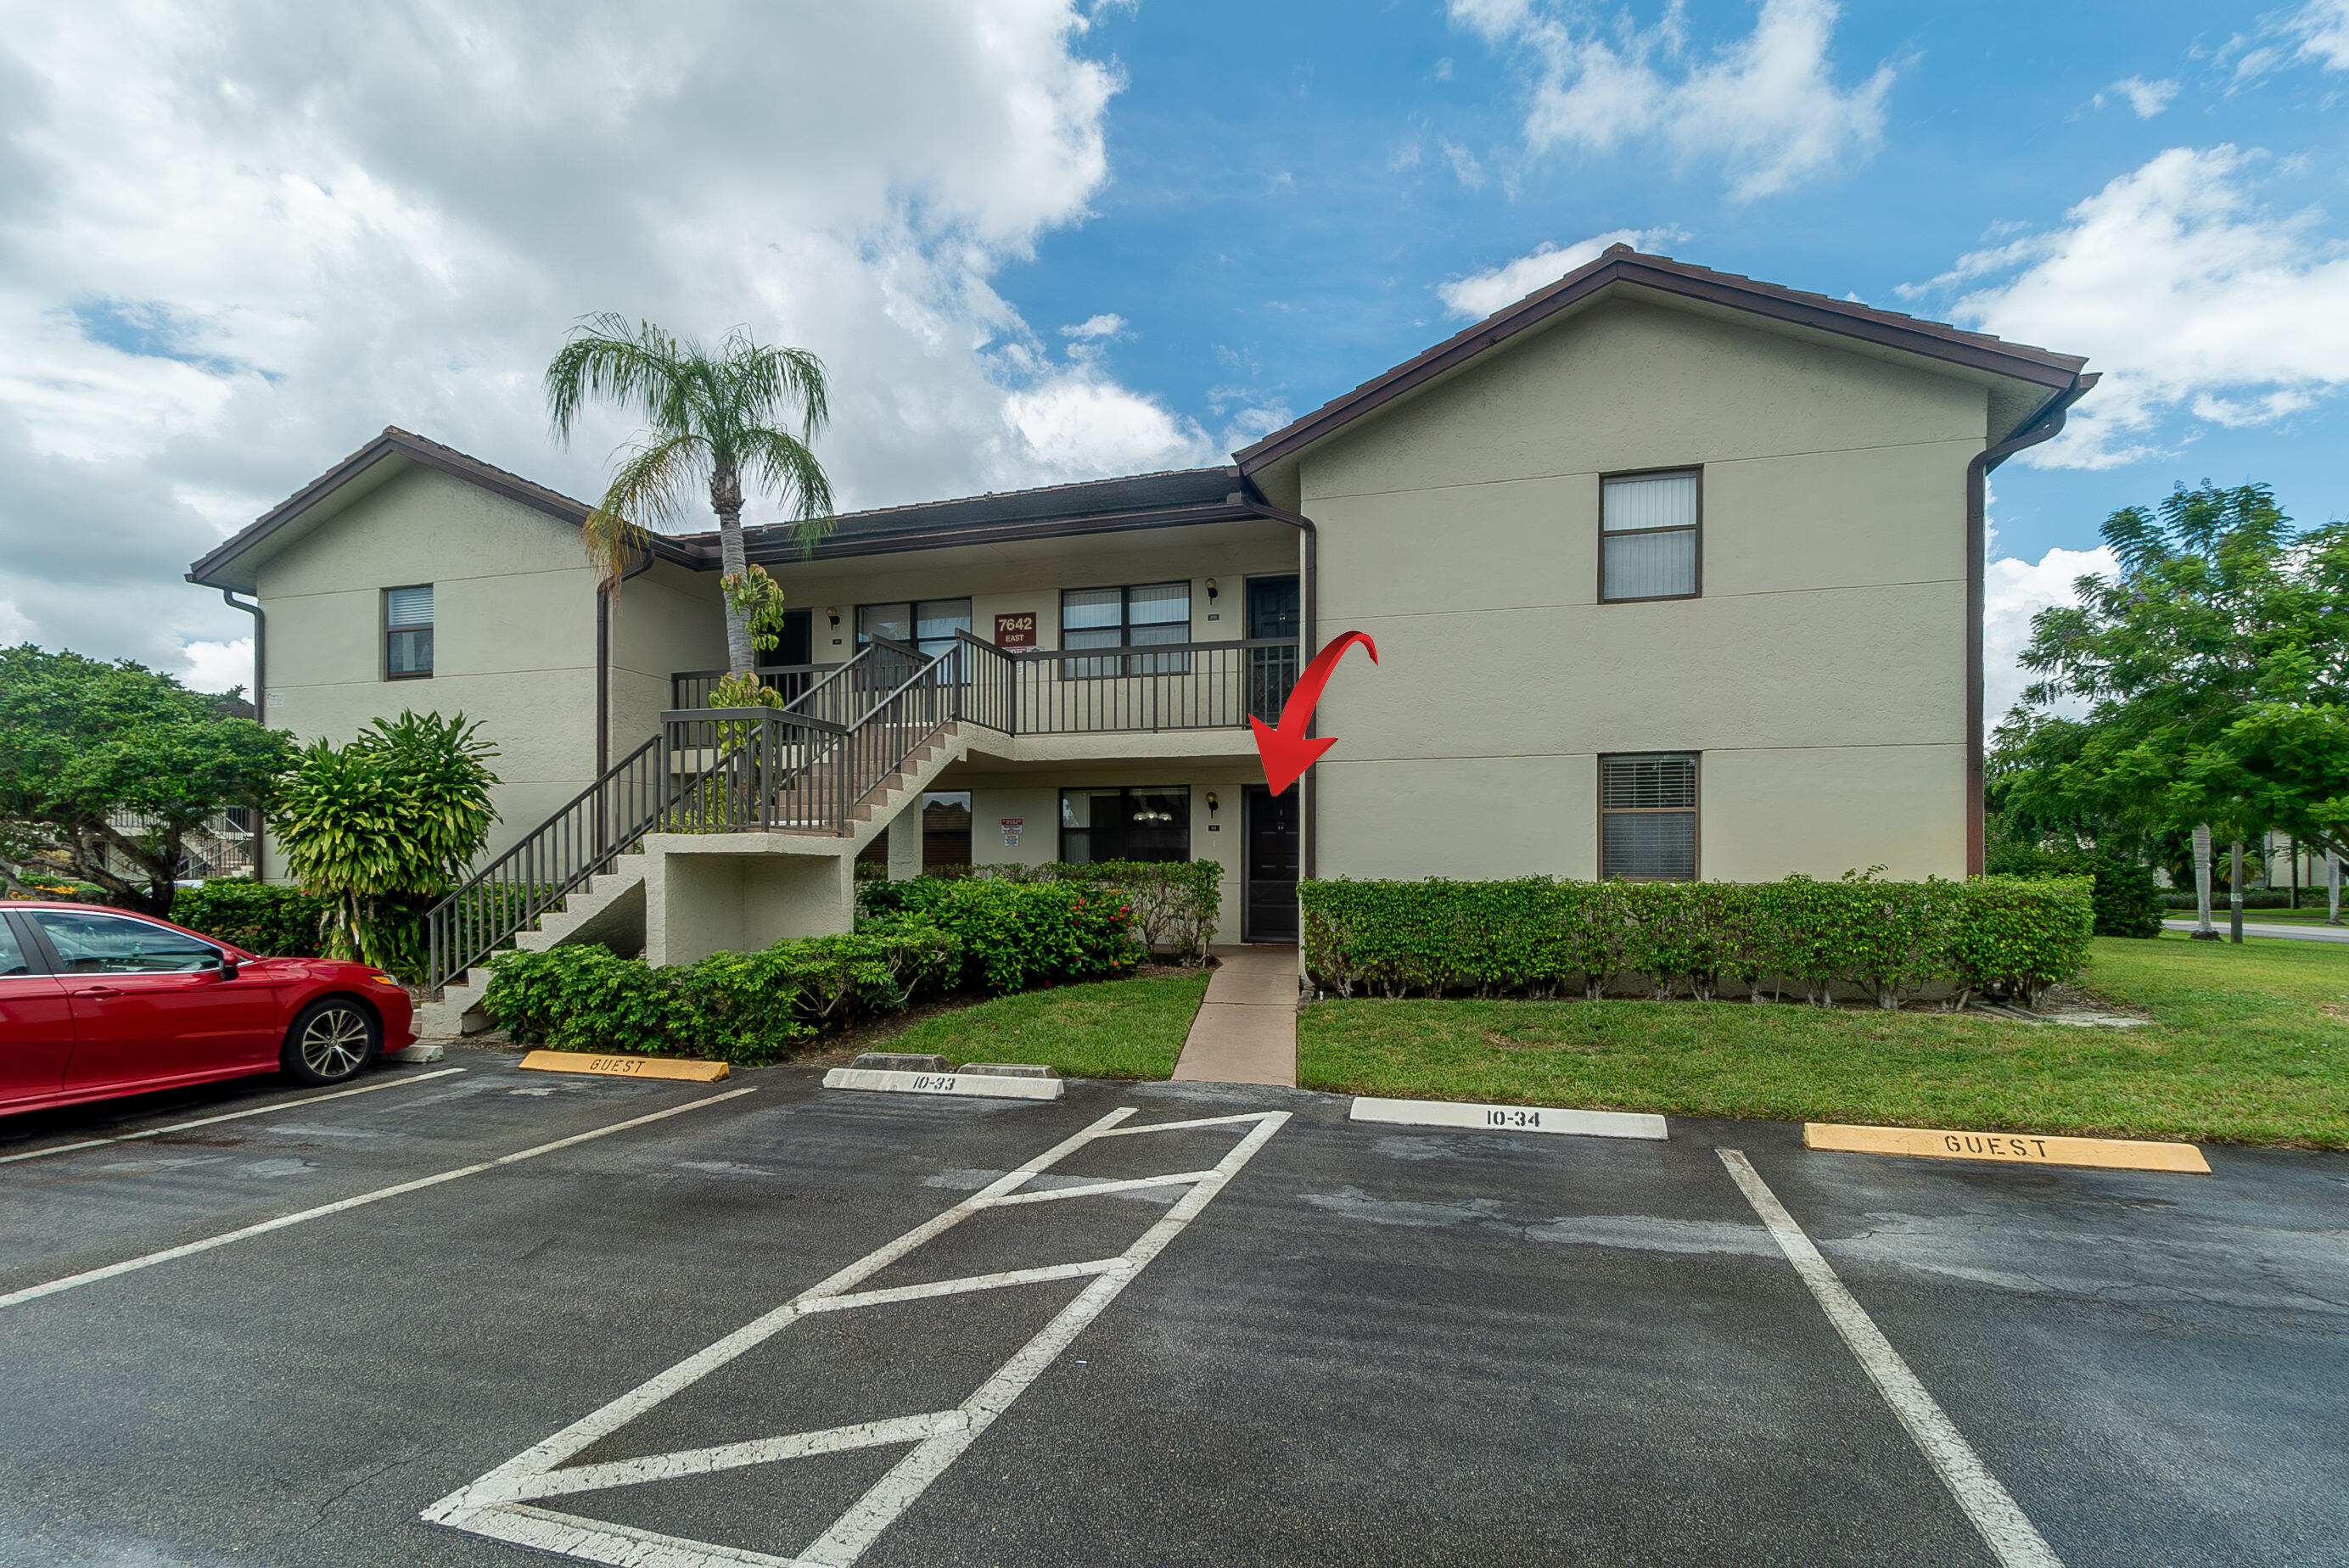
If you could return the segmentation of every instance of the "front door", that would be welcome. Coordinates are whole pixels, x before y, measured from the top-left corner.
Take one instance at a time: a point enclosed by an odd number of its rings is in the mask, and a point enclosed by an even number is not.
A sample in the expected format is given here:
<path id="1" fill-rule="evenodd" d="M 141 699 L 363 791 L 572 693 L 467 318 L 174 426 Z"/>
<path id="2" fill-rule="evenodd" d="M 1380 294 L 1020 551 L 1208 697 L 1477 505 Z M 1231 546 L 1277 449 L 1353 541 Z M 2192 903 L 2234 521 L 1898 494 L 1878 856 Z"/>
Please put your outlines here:
<path id="1" fill-rule="evenodd" d="M 101 912 L 34 910 L 26 916 L 46 939 L 72 1011 L 75 1040 L 65 1075 L 68 1090 L 143 1079 L 161 1080 L 264 1065 L 276 1057 L 283 1039 L 272 979 L 259 965 L 248 965 L 233 978 L 222 975 L 220 950 L 190 934 L 124 915 Z"/>
<path id="2" fill-rule="evenodd" d="M 1300 580 L 1294 574 L 1249 578 L 1247 583 L 1247 639 L 1298 639 L 1301 631 Z M 1268 724 L 1278 725 L 1282 708 L 1297 679 L 1299 668 L 1298 649 L 1293 647 L 1248 649 L 1248 700 L 1250 715 Z"/>
<path id="3" fill-rule="evenodd" d="M 1300 864 L 1299 790 L 1294 787 L 1277 797 L 1263 786 L 1248 786 L 1244 794 L 1245 871 L 1242 940 L 1248 942 L 1295 943 L 1299 936 L 1297 890 Z"/>

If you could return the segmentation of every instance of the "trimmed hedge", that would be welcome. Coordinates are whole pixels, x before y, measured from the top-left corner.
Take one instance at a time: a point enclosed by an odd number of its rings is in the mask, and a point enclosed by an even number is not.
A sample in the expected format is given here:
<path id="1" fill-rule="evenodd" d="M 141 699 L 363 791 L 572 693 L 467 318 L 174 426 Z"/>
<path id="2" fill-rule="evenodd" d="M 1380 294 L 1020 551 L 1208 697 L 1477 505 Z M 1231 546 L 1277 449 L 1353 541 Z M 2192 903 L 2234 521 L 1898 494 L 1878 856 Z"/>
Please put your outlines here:
<path id="1" fill-rule="evenodd" d="M 959 943 L 936 927 L 911 926 L 898 931 L 787 941 L 751 954 L 719 952 L 694 965 L 657 968 L 587 944 L 562 945 L 543 952 L 508 951 L 489 959 L 492 977 L 481 1002 L 488 1017 L 520 1041 L 566 1049 L 693 1056 L 748 1066 L 775 1062 L 822 1031 L 904 1008 L 919 994 L 938 989 L 959 967 Z"/>
<path id="2" fill-rule="evenodd" d="M 1710 1001 L 1725 981 L 1742 986 L 1754 1002 L 1792 993 L 1826 1006 L 1839 986 L 1890 1009 L 1931 989 L 1947 988 L 1959 1004 L 1975 992 L 2013 997 L 2029 1006 L 2052 984 L 2075 976 L 2085 963 L 2095 912 L 2089 878 L 1886 882 L 1850 874 L 1833 883 L 1797 877 L 1775 883 L 1580 882 L 1541 878 L 1494 882 L 1321 881 L 1300 883 L 1306 967 L 1316 983 L 1342 995 L 1606 995 L 1635 982 L 1658 1000 L 1682 994 Z"/>
<path id="3" fill-rule="evenodd" d="M 261 955 L 277 957 L 314 957 L 321 953 L 321 928 L 330 900 L 295 887 L 241 879 L 214 879 L 176 892 L 170 919 L 175 923 Z"/>
<path id="4" fill-rule="evenodd" d="M 917 881 L 990 880 L 1021 884 L 1071 882 L 1115 889 L 1133 912 L 1143 943 L 1153 950 L 1169 952 L 1182 962 L 1205 965 L 1220 913 L 1222 865 L 1212 860 L 1160 862 L 1120 860 L 1088 862 L 1002 863 L 938 867 Z M 877 919 L 903 910 L 910 883 L 881 882 L 859 887 L 860 910 Z"/>
<path id="5" fill-rule="evenodd" d="M 1120 977 L 1133 971 L 1146 954 L 1135 935 L 1133 909 L 1116 890 L 1076 882 L 1014 882 L 988 876 L 960 880 L 926 879 L 868 884 L 860 891 L 864 930 L 874 934 L 938 929 L 956 938 L 960 963 L 950 985 L 999 994 L 1072 981 Z"/>
<path id="6" fill-rule="evenodd" d="M 2098 935 L 2147 939 L 2160 935 L 2167 908 L 2151 866 L 2112 854 L 2081 851 L 2052 851 L 2026 845 L 1995 845 L 1986 858 L 1986 870 L 1992 873 L 2040 879 L 2066 876 L 2090 876 L 2094 882 L 2095 934 Z"/>

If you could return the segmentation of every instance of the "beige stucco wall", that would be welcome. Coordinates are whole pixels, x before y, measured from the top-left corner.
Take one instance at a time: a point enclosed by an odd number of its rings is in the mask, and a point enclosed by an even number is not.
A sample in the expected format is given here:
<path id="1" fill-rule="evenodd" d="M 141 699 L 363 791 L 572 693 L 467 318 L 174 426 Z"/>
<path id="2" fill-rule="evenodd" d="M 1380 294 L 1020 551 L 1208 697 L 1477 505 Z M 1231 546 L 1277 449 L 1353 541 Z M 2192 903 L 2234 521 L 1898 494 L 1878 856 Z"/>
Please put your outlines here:
<path id="1" fill-rule="evenodd" d="M 1618 750 L 1702 752 L 1700 829 L 1702 875 L 1742 880 L 1883 864 L 1897 876 L 1964 872 L 1965 464 L 1986 442 L 1986 393 L 1971 383 L 1659 306 L 1618 303 L 1576 316 L 1306 453 L 1300 471 L 1304 509 L 1320 525 L 1320 636 L 1361 629 L 1380 644 L 1377 669 L 1355 653 L 1322 702 L 1320 733 L 1342 738 L 1318 769 L 1320 875 L 1593 875 L 1597 868 L 1596 755 Z M 1702 598 L 1630 605 L 1597 603 L 1599 479 L 1604 473 L 1681 466 L 1702 468 Z"/>
<path id="2" fill-rule="evenodd" d="M 498 821 L 488 850 L 494 855 L 586 785 L 594 775 L 595 575 L 584 557 L 575 528 L 434 469 L 412 467 L 274 555 L 258 571 L 258 594 L 268 619 L 267 722 L 306 739 L 347 740 L 371 719 L 413 710 L 480 720 L 480 736 L 496 745 Z M 385 680 L 382 589 L 427 583 L 434 586 L 434 674 L 427 679 Z"/>

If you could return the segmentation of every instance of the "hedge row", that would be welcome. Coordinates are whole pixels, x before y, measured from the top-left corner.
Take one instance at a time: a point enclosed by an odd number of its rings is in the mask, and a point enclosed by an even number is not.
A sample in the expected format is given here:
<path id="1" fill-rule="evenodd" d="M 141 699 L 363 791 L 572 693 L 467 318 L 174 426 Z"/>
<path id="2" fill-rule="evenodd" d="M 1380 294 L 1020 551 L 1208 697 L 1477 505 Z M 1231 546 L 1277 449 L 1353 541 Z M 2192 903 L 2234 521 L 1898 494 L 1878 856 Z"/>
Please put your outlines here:
<path id="1" fill-rule="evenodd" d="M 860 930 L 879 933 L 936 928 L 956 937 L 959 956 L 955 985 L 999 994 L 1070 981 L 1114 977 L 1132 973 L 1145 954 L 1136 939 L 1133 910 L 1118 891 L 1081 882 L 1020 882 L 989 877 L 952 880 L 926 878 L 864 885 L 860 891 Z"/>
<path id="2" fill-rule="evenodd" d="M 882 917 L 905 908 L 907 900 L 922 898 L 921 883 L 978 880 L 1019 884 L 1067 883 L 1104 888 L 1117 892 L 1132 913 L 1144 945 L 1194 964 L 1206 964 L 1220 911 L 1222 866 L 1212 859 L 1185 861 L 1104 861 L 1084 863 L 1051 862 L 1040 865 L 999 864 L 941 867 L 907 882 L 868 882 L 859 888 L 860 909 L 870 917 Z"/>
<path id="3" fill-rule="evenodd" d="M 1775 883 L 1580 882 L 1536 878 L 1494 882 L 1321 881 L 1300 883 L 1305 964 L 1315 983 L 1344 995 L 1604 995 L 1634 985 L 1661 1000 L 1682 994 L 1711 1001 L 1726 983 L 1744 988 L 1754 1002 L 1791 994 L 1826 1006 L 1839 986 L 1890 1009 L 1930 990 L 1946 990 L 1959 1003 L 1975 992 L 2033 1003 L 2048 985 L 2079 973 L 2093 929 L 2093 890 L 2088 879 L 1882 882 L 1851 874 L 1833 883 L 1797 877 Z"/>
<path id="4" fill-rule="evenodd" d="M 1986 860 L 1986 870 L 1992 873 L 2039 879 L 2071 876 L 2090 876 L 2094 884 L 2094 929 L 2096 935 L 2149 939 L 2159 935 L 2167 911 L 2151 866 L 2114 854 L 2082 851 L 2053 851 L 2034 846 L 2002 844 L 1992 847 Z"/>
<path id="5" fill-rule="evenodd" d="M 787 941 L 754 954 L 718 953 L 697 964 L 657 968 L 588 944 L 561 945 L 543 952 L 510 951 L 494 956 L 481 1006 L 491 1020 L 521 1041 L 568 1050 L 621 1051 L 701 1057 L 752 1067 L 779 1059 L 818 1033 L 904 1008 L 923 992 L 941 989 L 959 968 L 960 948 L 955 937 L 933 926 L 893 932 Z"/>
<path id="6" fill-rule="evenodd" d="M 176 924 L 267 957 L 312 957 L 320 954 L 321 925 L 330 900 L 291 886 L 239 879 L 212 879 L 198 886 L 177 891 L 169 918 Z"/>

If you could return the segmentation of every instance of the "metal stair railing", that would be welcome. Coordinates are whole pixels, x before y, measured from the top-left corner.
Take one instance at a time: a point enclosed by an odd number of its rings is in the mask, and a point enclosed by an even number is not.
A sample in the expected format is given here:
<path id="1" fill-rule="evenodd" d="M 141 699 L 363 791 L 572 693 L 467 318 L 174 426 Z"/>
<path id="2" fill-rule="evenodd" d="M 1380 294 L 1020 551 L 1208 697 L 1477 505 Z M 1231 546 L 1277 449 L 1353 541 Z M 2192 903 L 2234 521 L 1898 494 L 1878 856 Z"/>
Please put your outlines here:
<path id="1" fill-rule="evenodd" d="M 664 736 L 656 735 L 616 763 L 585 789 L 426 913 L 429 993 L 433 995 L 520 930 L 529 926 L 593 877 L 605 871 L 657 820 L 674 793 Z"/>
<path id="2" fill-rule="evenodd" d="M 651 831 L 802 831 L 853 834 L 857 807 L 948 723 L 967 721 L 1011 734 L 1017 700 L 1016 673 L 1009 655 L 966 633 L 934 657 L 906 645 L 879 637 L 784 706 L 670 710 L 661 714 L 662 728 L 427 913 L 428 993 L 434 994 L 550 912 Z"/>

